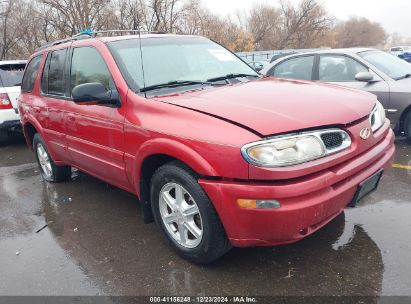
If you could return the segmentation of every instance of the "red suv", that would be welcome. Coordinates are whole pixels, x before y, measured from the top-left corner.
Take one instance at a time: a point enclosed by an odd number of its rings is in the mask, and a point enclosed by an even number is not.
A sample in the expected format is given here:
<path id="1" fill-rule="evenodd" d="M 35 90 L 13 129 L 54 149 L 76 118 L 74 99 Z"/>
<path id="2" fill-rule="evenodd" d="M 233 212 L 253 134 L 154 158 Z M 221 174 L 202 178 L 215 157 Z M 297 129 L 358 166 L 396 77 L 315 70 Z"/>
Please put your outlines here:
<path id="1" fill-rule="evenodd" d="M 25 72 L 19 106 L 24 132 L 28 145 L 34 150 L 45 181 L 54 182 L 69 180 L 73 167 L 137 195 L 141 203 L 144 220 L 148 222 L 155 220 L 170 244 L 182 257 L 197 263 L 209 263 L 226 253 L 231 247 L 268 246 L 295 242 L 319 229 L 341 213 L 347 205 L 354 205 L 364 196 L 376 188 L 384 168 L 388 168 L 394 153 L 394 138 L 383 108 L 374 95 L 336 86 L 300 81 L 292 81 L 260 76 L 244 62 L 223 47 L 203 37 L 153 34 L 104 37 L 94 34 L 90 36 L 82 35 L 44 47 L 32 56 Z"/>

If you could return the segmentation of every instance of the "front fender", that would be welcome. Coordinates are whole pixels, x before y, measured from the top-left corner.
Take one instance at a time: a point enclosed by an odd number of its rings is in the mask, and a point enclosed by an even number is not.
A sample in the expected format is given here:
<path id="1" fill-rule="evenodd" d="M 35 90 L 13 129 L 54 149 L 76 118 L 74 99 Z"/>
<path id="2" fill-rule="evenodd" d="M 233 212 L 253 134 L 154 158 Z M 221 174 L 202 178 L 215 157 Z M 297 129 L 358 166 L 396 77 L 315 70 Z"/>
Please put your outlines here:
<path id="1" fill-rule="evenodd" d="M 191 168 L 200 175 L 211 176 L 216 176 L 218 175 L 216 171 L 200 154 L 190 147 L 183 143 L 171 139 L 163 138 L 156 138 L 146 142 L 139 148 L 133 165 L 132 172 L 135 175 L 133 179 L 138 195 L 140 195 L 140 187 L 139 189 L 141 174 L 141 170 L 145 159 L 153 155 L 166 155 L 181 161 Z"/>

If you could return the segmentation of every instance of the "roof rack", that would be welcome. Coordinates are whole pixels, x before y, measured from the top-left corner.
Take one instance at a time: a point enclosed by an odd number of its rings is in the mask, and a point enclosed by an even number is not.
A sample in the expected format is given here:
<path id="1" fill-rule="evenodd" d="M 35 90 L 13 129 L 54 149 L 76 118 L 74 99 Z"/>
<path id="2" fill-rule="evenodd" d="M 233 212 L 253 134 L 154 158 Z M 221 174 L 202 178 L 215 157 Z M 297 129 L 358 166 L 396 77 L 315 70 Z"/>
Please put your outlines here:
<path id="1" fill-rule="evenodd" d="M 46 48 L 67 42 L 91 38 L 106 36 L 125 35 L 136 34 L 140 35 L 141 34 L 165 34 L 166 32 L 153 31 L 139 30 L 111 30 L 95 31 L 88 29 L 82 30 L 77 34 L 71 37 L 59 40 L 43 45 L 36 50 L 36 52 Z"/>

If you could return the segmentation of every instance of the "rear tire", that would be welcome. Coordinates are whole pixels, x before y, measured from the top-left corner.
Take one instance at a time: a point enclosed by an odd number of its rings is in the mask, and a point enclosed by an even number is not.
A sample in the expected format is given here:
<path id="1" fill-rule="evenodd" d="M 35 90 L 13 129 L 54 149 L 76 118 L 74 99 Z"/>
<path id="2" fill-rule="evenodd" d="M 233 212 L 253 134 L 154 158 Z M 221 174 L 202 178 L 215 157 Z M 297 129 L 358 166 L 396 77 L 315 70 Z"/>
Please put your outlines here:
<path id="1" fill-rule="evenodd" d="M 181 257 L 194 263 L 203 264 L 207 264 L 212 262 L 224 255 L 231 247 L 222 224 L 212 204 L 204 191 L 198 183 L 194 172 L 185 166 L 178 162 L 170 162 L 157 169 L 151 180 L 151 204 L 155 220 L 170 245 Z"/>
<path id="2" fill-rule="evenodd" d="M 71 179 L 71 166 L 57 166 L 52 159 L 49 153 L 45 143 L 40 134 L 36 133 L 33 138 L 33 149 L 35 153 L 37 161 L 38 162 L 43 179 L 49 182 L 62 182 Z"/>
<path id="3" fill-rule="evenodd" d="M 9 139 L 9 134 L 8 130 L 0 130 L 0 145 L 3 145 L 7 143 Z"/>

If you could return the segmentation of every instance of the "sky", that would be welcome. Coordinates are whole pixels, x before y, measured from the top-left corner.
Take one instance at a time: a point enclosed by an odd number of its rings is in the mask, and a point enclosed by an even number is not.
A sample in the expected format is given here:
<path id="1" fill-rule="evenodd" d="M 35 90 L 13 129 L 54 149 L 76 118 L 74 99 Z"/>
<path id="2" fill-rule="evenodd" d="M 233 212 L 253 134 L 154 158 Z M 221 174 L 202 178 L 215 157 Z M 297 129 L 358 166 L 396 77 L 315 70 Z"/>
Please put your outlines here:
<path id="1" fill-rule="evenodd" d="M 329 13 L 342 20 L 346 20 L 351 16 L 363 16 L 373 21 L 380 22 L 389 34 L 396 32 L 405 37 L 411 37 L 410 15 L 411 11 L 411 0 L 346 0 L 320 0 L 324 5 Z M 212 11 L 222 15 L 234 13 L 238 10 L 243 11 L 248 9 L 255 3 L 264 3 L 278 5 L 278 0 L 203 0 L 203 4 Z M 293 3 L 298 3 L 300 0 L 289 0 Z"/>

